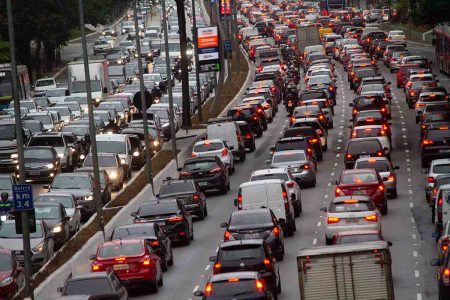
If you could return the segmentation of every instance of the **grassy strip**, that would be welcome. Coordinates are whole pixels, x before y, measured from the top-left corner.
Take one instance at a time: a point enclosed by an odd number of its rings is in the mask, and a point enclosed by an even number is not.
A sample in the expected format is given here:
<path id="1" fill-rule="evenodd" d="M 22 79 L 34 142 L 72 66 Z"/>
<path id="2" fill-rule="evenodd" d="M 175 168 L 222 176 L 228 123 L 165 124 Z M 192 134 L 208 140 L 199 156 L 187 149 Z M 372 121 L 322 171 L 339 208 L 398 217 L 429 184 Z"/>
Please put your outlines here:
<path id="1" fill-rule="evenodd" d="M 140 172 L 134 180 L 132 184 L 125 186 L 121 193 L 118 194 L 112 201 L 107 204 L 107 207 L 118 207 L 127 205 L 145 186 L 147 183 L 147 175 L 146 171 L 142 171 L 144 172 Z M 172 150 L 160 150 L 152 159 L 152 173 L 155 177 L 172 159 Z"/>

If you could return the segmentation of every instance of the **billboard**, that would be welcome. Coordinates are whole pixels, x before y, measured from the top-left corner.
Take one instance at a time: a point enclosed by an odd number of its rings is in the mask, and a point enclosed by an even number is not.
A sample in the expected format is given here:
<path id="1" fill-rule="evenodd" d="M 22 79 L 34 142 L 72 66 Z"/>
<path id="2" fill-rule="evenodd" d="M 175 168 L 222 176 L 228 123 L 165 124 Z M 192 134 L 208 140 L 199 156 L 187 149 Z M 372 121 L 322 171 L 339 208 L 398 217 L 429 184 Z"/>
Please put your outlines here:
<path id="1" fill-rule="evenodd" d="M 217 26 L 212 26 L 208 27 L 197 27 L 197 37 L 198 43 L 197 47 L 198 51 L 199 71 L 204 72 L 216 71 L 220 70 L 220 54 L 219 35 L 219 31 Z"/>

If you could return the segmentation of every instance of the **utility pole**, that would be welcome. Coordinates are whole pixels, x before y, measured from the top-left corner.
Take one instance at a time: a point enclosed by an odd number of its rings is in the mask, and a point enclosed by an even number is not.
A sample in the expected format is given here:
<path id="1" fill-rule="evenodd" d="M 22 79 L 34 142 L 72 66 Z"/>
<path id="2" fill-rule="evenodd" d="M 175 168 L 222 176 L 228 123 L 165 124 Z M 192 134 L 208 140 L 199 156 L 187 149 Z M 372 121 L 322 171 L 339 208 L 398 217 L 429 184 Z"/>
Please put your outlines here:
<path id="1" fill-rule="evenodd" d="M 240 54 L 241 54 L 240 50 L 240 46 L 238 38 L 237 16 L 236 1 L 237 0 L 231 0 L 232 9 L 233 21 L 233 39 L 235 47 L 236 57 L 237 74 L 240 74 Z"/>
<path id="2" fill-rule="evenodd" d="M 136 49 L 138 57 L 139 83 L 140 88 L 141 108 L 142 118 L 143 122 L 144 138 L 145 147 L 146 163 L 147 183 L 151 185 L 153 190 L 152 162 L 150 142 L 148 124 L 146 99 L 145 90 L 143 79 L 143 73 L 142 60 L 140 38 L 140 32 L 138 24 L 137 11 L 137 0 L 134 0 L 133 6 L 134 14 L 134 23 L 136 35 Z"/>
<path id="3" fill-rule="evenodd" d="M 16 128 L 17 151 L 18 155 L 19 179 L 20 184 L 26 184 L 25 177 L 24 152 L 24 138 L 21 120 L 20 107 L 20 102 L 18 90 L 18 80 L 17 67 L 15 51 L 15 40 L 14 25 L 13 10 L 11 0 L 7 0 L 7 8 L 8 28 L 10 52 L 12 85 L 12 92 L 13 98 Z M 31 283 L 32 268 L 31 261 L 30 229 L 29 222 L 28 211 L 24 209 L 21 213 L 24 258 L 25 276 L 25 297 L 29 297 L 33 300 L 34 296 L 33 287 Z"/>
<path id="4" fill-rule="evenodd" d="M 196 88 L 198 101 L 197 104 L 197 108 L 198 118 L 201 123 L 203 121 L 202 110 L 202 99 L 200 99 L 200 94 L 201 96 L 200 89 L 199 69 L 199 65 L 198 42 L 198 35 L 196 22 L 195 1 L 196 0 L 192 0 L 191 5 L 193 20 L 193 35 L 194 49 L 195 63 L 196 69 L 195 67 L 196 77 Z"/>
<path id="5" fill-rule="evenodd" d="M 188 78 L 188 71 L 187 48 L 186 24 L 184 0 L 176 0 L 178 20 L 179 26 L 180 42 L 181 62 L 181 75 L 182 87 L 183 109 L 183 127 L 186 131 L 191 126 L 190 109 L 189 85 Z"/>
<path id="6" fill-rule="evenodd" d="M 105 241 L 104 219 L 103 212 L 103 205 L 101 199 L 100 181 L 99 170 L 98 155 L 96 141 L 96 135 L 93 111 L 92 95 L 91 91 L 90 78 L 90 74 L 86 41 L 85 28 L 83 0 L 78 0 L 78 4 L 80 24 L 83 57 L 86 87 L 87 97 L 88 112 L 89 124 L 89 130 L 91 143 L 92 163 L 93 167 L 94 183 L 94 200 L 95 202 L 97 215 L 99 223 L 99 228 L 103 235 Z"/>
<path id="7" fill-rule="evenodd" d="M 168 93 L 169 105 L 169 121 L 171 132 L 171 141 L 172 155 L 175 160 L 177 167 L 178 167 L 177 149 L 176 138 L 175 126 L 174 121 L 173 96 L 172 89 L 172 82 L 170 62 L 168 44 L 167 18 L 167 14 L 165 5 L 165 1 L 162 1 L 163 26 L 163 32 L 165 47 L 164 46 L 165 51 L 166 63 L 166 71 L 168 75 L 167 78 Z"/>

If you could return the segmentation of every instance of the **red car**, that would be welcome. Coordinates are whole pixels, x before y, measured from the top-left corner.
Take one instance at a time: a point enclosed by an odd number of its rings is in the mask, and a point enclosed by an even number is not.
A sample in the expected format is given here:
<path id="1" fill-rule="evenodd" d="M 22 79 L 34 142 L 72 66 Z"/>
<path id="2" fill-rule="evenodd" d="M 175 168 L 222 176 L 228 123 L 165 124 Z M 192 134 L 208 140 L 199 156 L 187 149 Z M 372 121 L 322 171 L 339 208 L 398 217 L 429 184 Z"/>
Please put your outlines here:
<path id="1" fill-rule="evenodd" d="M 158 286 L 162 286 L 163 282 L 163 278 L 162 263 L 161 259 L 144 240 L 136 239 L 128 240 L 117 240 L 102 243 L 98 248 L 96 254 L 89 257 L 93 260 L 91 267 L 91 272 L 101 272 L 111 268 L 117 277 L 122 281 L 124 285 L 133 287 L 140 286 L 149 287 L 152 292 L 157 292 Z"/>
<path id="2" fill-rule="evenodd" d="M 360 195 L 369 196 L 375 205 L 380 211 L 382 215 L 387 214 L 388 209 L 386 191 L 383 180 L 375 169 L 358 169 L 356 170 L 343 170 L 338 181 L 333 181 L 333 184 L 337 185 L 335 192 L 336 197 L 339 196 Z"/>
<path id="3" fill-rule="evenodd" d="M 417 68 L 420 66 L 417 64 L 401 64 L 397 72 L 397 88 L 401 88 L 402 87 L 406 84 L 407 78 L 407 70 L 413 68 Z"/>
<path id="4" fill-rule="evenodd" d="M 25 278 L 24 273 L 24 269 L 21 267 L 14 254 L 11 250 L 0 248 L 0 299 L 11 299 L 16 292 L 24 286 L 24 282 Z"/>

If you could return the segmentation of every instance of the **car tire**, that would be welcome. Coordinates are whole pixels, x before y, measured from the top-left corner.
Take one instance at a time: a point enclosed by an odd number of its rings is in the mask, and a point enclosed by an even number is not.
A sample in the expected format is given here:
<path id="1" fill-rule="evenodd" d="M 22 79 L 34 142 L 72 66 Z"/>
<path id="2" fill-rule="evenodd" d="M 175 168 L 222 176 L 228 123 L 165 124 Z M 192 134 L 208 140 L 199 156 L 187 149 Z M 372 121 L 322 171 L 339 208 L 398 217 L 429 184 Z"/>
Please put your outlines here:
<path id="1" fill-rule="evenodd" d="M 296 223 L 294 217 L 292 220 L 292 224 L 293 232 L 296 232 L 297 228 L 296 230 Z"/>
<path id="2" fill-rule="evenodd" d="M 329 127 L 327 128 L 332 129 L 334 128 L 334 123 L 332 123 L 334 122 L 330 123 Z"/>
<path id="3" fill-rule="evenodd" d="M 276 293 L 279 294 L 282 292 L 281 283 L 281 278 L 278 283 Z M 280 279 L 279 273 L 278 276 Z"/>
<path id="4" fill-rule="evenodd" d="M 205 217 L 208 216 L 208 212 L 207 207 L 205 204 L 204 211 L 204 215 Z"/>
<path id="5" fill-rule="evenodd" d="M 263 128 L 259 129 L 256 135 L 256 137 L 260 138 L 261 136 L 262 138 L 263 133 L 263 129 L 261 129 Z"/>
<path id="6" fill-rule="evenodd" d="M 311 187 L 315 187 L 316 185 L 316 177 L 315 175 L 312 184 L 311 182 Z"/>
<path id="7" fill-rule="evenodd" d="M 302 202 L 300 201 L 298 201 L 298 206 L 299 216 L 302 212 Z"/>
<path id="8" fill-rule="evenodd" d="M 243 150 L 239 157 L 240 161 L 240 162 L 244 162 L 246 158 L 245 150 L 244 152 Z"/>
<path id="9" fill-rule="evenodd" d="M 323 153 L 319 153 L 317 157 L 317 161 L 319 162 L 323 160 Z"/>
<path id="10" fill-rule="evenodd" d="M 297 203 L 294 207 L 294 217 L 296 218 L 300 216 L 300 205 Z"/>
<path id="11" fill-rule="evenodd" d="M 333 239 L 331 238 L 330 240 L 325 234 L 325 239 L 326 245 L 332 245 Z"/>
<path id="12" fill-rule="evenodd" d="M 155 281 L 150 282 L 149 287 L 150 293 L 156 294 L 157 292 L 158 294 L 158 283 L 155 279 Z"/>
<path id="13" fill-rule="evenodd" d="M 254 141 L 252 145 L 249 149 L 250 149 L 250 152 L 254 152 L 256 149 L 256 145 Z"/>
<path id="14" fill-rule="evenodd" d="M 422 158 L 421 161 L 421 167 L 423 168 L 427 168 L 428 166 L 428 161 L 427 160 Z"/>
<path id="15" fill-rule="evenodd" d="M 161 268 L 163 272 L 167 271 L 168 269 L 168 262 L 164 259 L 162 259 L 163 261 L 161 265 Z"/>
<path id="16" fill-rule="evenodd" d="M 328 149 L 328 147 L 327 142 L 322 148 L 322 149 L 325 153 Z"/>
<path id="17" fill-rule="evenodd" d="M 204 211 L 206 210 L 203 208 L 201 209 L 200 210 L 200 211 L 198 215 L 199 220 L 204 220 L 205 216 Z"/>
<path id="18" fill-rule="evenodd" d="M 397 190 L 396 190 L 392 193 L 391 197 L 393 198 L 397 198 Z"/>
<path id="19" fill-rule="evenodd" d="M 167 261 L 167 263 L 170 267 L 171 266 L 175 263 L 174 262 L 173 252 L 171 248 L 170 253 L 170 260 Z"/>
<path id="20" fill-rule="evenodd" d="M 290 237 L 294 235 L 294 233 L 293 229 L 292 224 L 286 224 L 285 227 L 285 235 L 288 237 Z"/>
<path id="21" fill-rule="evenodd" d="M 265 131 L 268 129 L 268 121 L 266 121 L 262 126 L 262 130 Z"/>
<path id="22" fill-rule="evenodd" d="M 388 213 L 388 208 L 387 201 L 385 201 L 385 203 L 383 207 L 380 211 L 382 215 L 387 215 Z"/>
<path id="23" fill-rule="evenodd" d="M 190 244 L 191 239 L 190 238 L 189 236 L 186 236 L 183 242 L 184 247 L 185 246 L 189 246 Z"/>
<path id="24" fill-rule="evenodd" d="M 161 276 L 157 283 L 157 284 L 159 287 L 163 286 L 164 282 L 163 279 L 163 275 L 161 272 Z"/>

